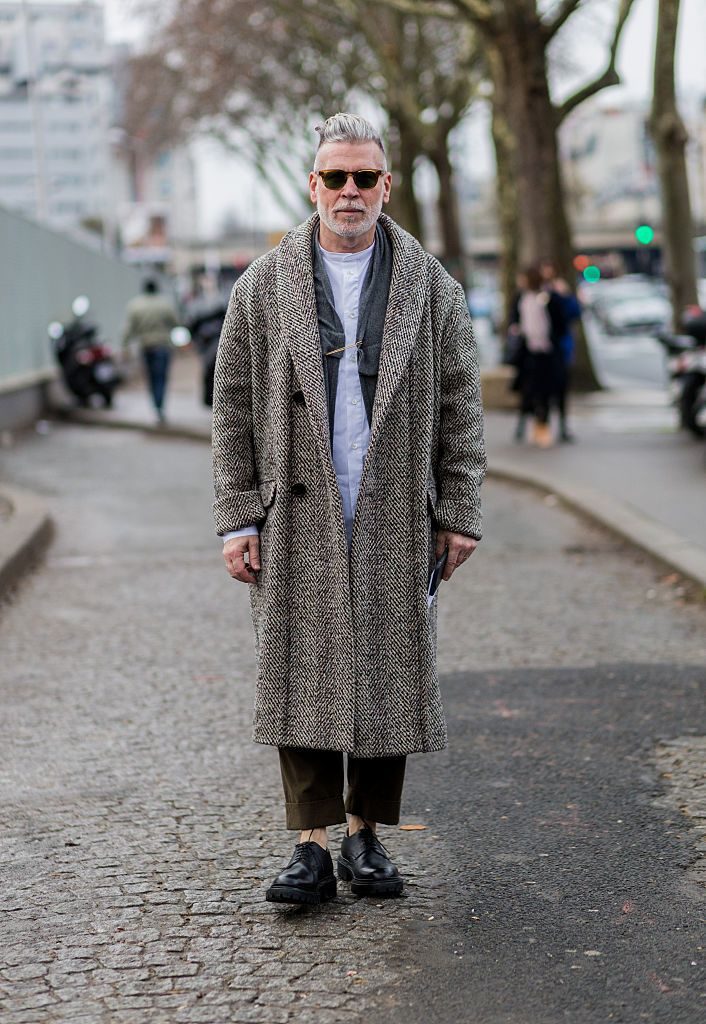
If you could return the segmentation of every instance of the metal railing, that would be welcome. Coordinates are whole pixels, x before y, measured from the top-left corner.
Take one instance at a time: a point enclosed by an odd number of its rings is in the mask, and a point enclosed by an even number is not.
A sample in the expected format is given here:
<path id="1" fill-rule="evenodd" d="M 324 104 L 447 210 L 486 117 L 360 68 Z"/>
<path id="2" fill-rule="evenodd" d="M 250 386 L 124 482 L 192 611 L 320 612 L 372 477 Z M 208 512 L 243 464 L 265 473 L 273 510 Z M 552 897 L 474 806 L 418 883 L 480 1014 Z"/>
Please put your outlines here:
<path id="1" fill-rule="evenodd" d="M 47 334 L 47 325 L 54 320 L 65 320 L 70 317 L 72 300 L 79 294 L 87 295 L 91 302 L 90 319 L 98 323 L 106 340 L 118 347 L 124 322 L 126 304 L 140 289 L 140 274 L 138 270 L 15 213 L 0 207 L 0 394 L 27 387 L 47 379 L 54 374 L 54 363 Z"/>

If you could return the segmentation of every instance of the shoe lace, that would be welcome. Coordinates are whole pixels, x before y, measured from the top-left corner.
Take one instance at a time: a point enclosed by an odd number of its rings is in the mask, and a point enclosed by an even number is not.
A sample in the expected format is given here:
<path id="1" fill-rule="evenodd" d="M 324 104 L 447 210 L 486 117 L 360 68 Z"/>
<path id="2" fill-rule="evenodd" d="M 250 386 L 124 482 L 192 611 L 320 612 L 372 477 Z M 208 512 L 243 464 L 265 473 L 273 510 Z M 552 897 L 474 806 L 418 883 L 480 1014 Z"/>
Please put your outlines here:
<path id="1" fill-rule="evenodd" d="M 299 862 L 299 861 L 311 863 L 315 861 L 316 856 L 311 843 L 300 843 L 295 846 L 294 853 L 291 862 L 293 864 Z"/>
<path id="2" fill-rule="evenodd" d="M 374 831 L 368 827 L 361 828 L 358 833 L 366 847 L 377 852 L 381 852 L 384 856 L 388 858 L 390 857 L 389 853 L 379 839 Z"/>

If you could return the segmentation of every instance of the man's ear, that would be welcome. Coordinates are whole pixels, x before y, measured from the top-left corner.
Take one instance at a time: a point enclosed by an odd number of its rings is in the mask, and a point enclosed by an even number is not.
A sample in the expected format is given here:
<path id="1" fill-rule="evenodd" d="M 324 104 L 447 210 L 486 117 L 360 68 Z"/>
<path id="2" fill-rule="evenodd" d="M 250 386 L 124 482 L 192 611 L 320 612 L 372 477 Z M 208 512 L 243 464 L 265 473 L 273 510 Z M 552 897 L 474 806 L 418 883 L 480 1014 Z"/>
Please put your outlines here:
<path id="1" fill-rule="evenodd" d="M 312 204 L 316 205 L 317 201 L 316 193 L 318 185 L 318 176 L 313 170 L 309 175 L 309 197 Z"/>

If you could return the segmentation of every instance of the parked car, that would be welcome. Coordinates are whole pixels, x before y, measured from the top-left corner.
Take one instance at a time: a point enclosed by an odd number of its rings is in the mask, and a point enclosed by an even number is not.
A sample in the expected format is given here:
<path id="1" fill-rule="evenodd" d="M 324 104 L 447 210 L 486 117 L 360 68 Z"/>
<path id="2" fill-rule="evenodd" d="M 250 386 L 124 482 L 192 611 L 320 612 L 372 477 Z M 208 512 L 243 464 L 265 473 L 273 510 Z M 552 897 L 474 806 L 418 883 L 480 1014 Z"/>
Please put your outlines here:
<path id="1" fill-rule="evenodd" d="M 501 292 L 491 284 L 479 284 L 468 290 L 466 294 L 467 302 L 471 317 L 476 320 L 485 319 L 489 320 L 493 331 L 497 332 L 501 330 L 503 318 L 503 300 Z"/>
<path id="2" fill-rule="evenodd" d="M 623 277 L 598 282 L 581 288 L 581 300 L 607 335 L 623 335 L 653 333 L 668 328 L 672 318 L 672 311 L 665 283 L 641 275 L 627 275 Z"/>

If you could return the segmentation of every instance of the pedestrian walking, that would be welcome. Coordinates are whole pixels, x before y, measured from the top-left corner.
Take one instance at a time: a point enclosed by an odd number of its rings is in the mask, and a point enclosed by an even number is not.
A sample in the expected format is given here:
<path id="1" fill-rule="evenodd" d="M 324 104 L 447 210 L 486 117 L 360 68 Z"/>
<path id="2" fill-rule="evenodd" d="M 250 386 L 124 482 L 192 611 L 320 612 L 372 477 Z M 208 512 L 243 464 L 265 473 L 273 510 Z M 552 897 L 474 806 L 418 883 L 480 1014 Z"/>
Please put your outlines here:
<path id="1" fill-rule="evenodd" d="M 175 310 L 171 301 L 159 293 L 159 288 L 156 280 L 148 279 L 143 285 L 143 293 L 130 301 L 127 308 L 127 321 L 123 336 L 123 344 L 127 345 L 130 340 L 135 340 L 139 343 L 151 396 L 160 424 L 165 421 L 164 406 L 171 355 L 171 332 L 178 322 Z"/>
<path id="2" fill-rule="evenodd" d="M 571 371 L 575 358 L 575 348 L 574 325 L 581 317 L 581 304 L 567 281 L 558 275 L 554 264 L 549 261 L 544 261 L 540 268 L 545 287 L 549 292 L 558 295 L 562 305 L 565 322 L 565 332 L 559 340 L 559 357 L 556 361 L 555 374 L 555 387 L 552 404 L 556 406 L 559 418 L 559 437 L 562 442 L 572 442 L 576 439 L 568 427 L 568 399 L 571 383 Z"/>
<path id="3" fill-rule="evenodd" d="M 517 441 L 524 441 L 527 417 L 533 417 L 532 440 L 541 448 L 551 447 L 553 439 L 549 422 L 550 404 L 557 387 L 558 367 L 561 359 L 560 340 L 566 329 L 566 322 L 560 297 L 556 293 L 545 290 L 539 268 L 532 266 L 518 276 L 519 291 L 510 318 L 510 334 L 518 341 L 516 361 L 518 368 L 517 388 L 520 393 L 520 409 L 515 435 Z"/>
<path id="4" fill-rule="evenodd" d="M 224 539 L 223 556 L 232 578 L 249 584 L 258 661 L 254 723 L 254 741 L 278 747 L 288 827 L 300 833 L 292 859 L 267 890 L 270 901 L 317 903 L 335 896 L 336 886 L 326 829 L 350 816 L 338 859 L 338 877 L 350 880 L 354 894 L 399 895 L 404 882 L 377 834 L 378 823 L 398 823 L 407 754 L 444 749 L 446 731 L 435 666 L 436 606 L 426 595 L 434 561 L 446 551 L 445 580 L 471 556 L 481 536 L 480 487 L 485 468 L 479 374 L 474 340 L 463 289 L 418 242 L 381 211 L 392 189 L 383 143 L 373 126 L 359 116 L 339 113 L 322 124 L 308 192 L 317 212 L 247 270 L 234 287 L 221 338 L 215 376 L 213 435 L 216 530 Z M 347 798 L 343 804 L 344 754 L 347 758 Z"/>

